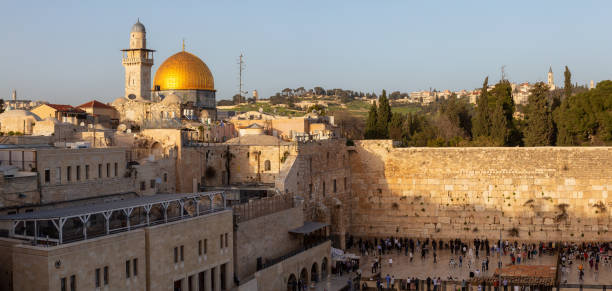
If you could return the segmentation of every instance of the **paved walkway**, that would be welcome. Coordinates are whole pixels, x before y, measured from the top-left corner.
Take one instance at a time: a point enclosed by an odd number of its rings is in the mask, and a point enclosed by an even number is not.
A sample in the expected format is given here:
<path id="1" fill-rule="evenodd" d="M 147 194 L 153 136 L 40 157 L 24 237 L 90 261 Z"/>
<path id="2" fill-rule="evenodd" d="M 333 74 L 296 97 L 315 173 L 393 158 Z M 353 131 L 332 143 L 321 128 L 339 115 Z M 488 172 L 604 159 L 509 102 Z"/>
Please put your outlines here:
<path id="1" fill-rule="evenodd" d="M 352 274 L 345 274 L 342 276 L 337 276 L 333 274 L 329 276 L 327 280 L 320 282 L 316 284 L 316 288 L 313 290 L 320 291 L 337 291 L 341 289 L 347 285 L 349 278 L 352 278 L 356 276 L 354 273 L 350 273 Z"/>

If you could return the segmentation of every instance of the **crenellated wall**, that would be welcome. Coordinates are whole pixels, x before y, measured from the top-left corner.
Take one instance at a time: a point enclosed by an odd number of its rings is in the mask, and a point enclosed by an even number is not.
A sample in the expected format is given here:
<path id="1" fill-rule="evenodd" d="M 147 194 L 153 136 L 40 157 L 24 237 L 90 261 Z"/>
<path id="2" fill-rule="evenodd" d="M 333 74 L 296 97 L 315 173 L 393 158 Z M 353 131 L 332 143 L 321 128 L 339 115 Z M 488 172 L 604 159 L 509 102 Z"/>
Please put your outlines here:
<path id="1" fill-rule="evenodd" d="M 608 196 L 612 189 L 612 147 L 468 148 L 393 148 L 391 140 L 356 141 L 355 149 L 350 149 L 351 191 L 351 224 L 350 233 L 354 235 L 375 236 L 381 235 L 459 238 L 481 237 L 498 238 L 501 230 L 504 238 L 515 237 L 522 240 L 611 240 L 612 234 L 608 230 L 612 223 L 611 215 L 612 201 Z"/>

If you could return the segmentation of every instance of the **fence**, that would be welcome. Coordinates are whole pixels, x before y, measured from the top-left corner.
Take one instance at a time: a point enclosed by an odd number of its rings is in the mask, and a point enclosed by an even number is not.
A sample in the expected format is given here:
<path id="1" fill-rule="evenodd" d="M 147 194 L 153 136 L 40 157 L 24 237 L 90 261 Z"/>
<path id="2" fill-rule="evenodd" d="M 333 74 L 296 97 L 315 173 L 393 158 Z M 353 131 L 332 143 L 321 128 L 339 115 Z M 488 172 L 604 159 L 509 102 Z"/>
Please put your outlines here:
<path id="1" fill-rule="evenodd" d="M 243 222 L 273 213 L 292 208 L 294 204 L 293 201 L 293 196 L 289 195 L 276 195 L 278 196 L 268 197 L 262 198 L 257 200 L 253 200 L 247 203 L 242 204 L 233 206 L 233 213 L 237 223 Z"/>

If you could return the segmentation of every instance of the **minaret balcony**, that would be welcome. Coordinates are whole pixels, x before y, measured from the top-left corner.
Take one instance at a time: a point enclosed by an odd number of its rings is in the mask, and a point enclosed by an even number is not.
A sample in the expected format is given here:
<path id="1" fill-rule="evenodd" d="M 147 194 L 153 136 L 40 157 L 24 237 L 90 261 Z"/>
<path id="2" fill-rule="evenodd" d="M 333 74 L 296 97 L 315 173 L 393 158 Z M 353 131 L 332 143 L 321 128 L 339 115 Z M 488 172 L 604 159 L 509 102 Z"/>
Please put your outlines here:
<path id="1" fill-rule="evenodd" d="M 153 59 L 151 58 L 146 58 L 134 57 L 132 58 L 123 58 L 122 60 L 122 64 L 125 65 L 141 64 L 146 65 L 153 65 Z"/>

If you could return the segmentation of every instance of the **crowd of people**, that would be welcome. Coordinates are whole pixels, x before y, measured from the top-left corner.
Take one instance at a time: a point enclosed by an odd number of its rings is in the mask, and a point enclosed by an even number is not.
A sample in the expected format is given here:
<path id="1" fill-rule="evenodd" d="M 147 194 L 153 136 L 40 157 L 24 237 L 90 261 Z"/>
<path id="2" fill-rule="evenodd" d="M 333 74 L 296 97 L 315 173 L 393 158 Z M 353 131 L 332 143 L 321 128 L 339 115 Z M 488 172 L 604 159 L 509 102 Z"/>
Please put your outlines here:
<path id="1" fill-rule="evenodd" d="M 611 243 L 590 243 L 574 244 L 550 242 L 524 242 L 504 240 L 475 239 L 469 241 L 458 239 L 407 238 L 402 237 L 364 238 L 348 237 L 347 246 L 356 248 L 362 256 L 374 258 L 370 266 L 372 275 L 377 274 L 376 287 L 395 286 L 397 282 L 403 282 L 405 288 L 409 288 L 417 282 L 428 282 L 436 290 L 436 282 L 443 279 L 439 277 L 397 279 L 393 274 L 384 276 L 383 269 L 386 264 L 390 269 L 393 265 L 393 258 L 400 256 L 409 257 L 408 262 L 413 263 L 415 255 L 420 257 L 421 262 L 432 258 L 434 264 L 440 263 L 438 253 L 443 250 L 451 253 L 448 263 L 451 269 L 467 267 L 466 276 L 475 277 L 481 276 L 489 271 L 491 259 L 504 258 L 503 260 L 496 259 L 499 268 L 503 261 L 507 264 L 530 264 L 530 261 L 546 256 L 552 256 L 559 252 L 560 256 L 562 271 L 567 272 L 568 268 L 579 261 L 578 268 L 582 281 L 585 266 L 596 272 L 602 267 L 612 269 L 612 256 L 608 255 L 612 248 Z M 444 279 L 458 282 L 460 278 L 454 278 L 450 275 Z M 386 256 L 385 261 L 382 256 Z"/>

